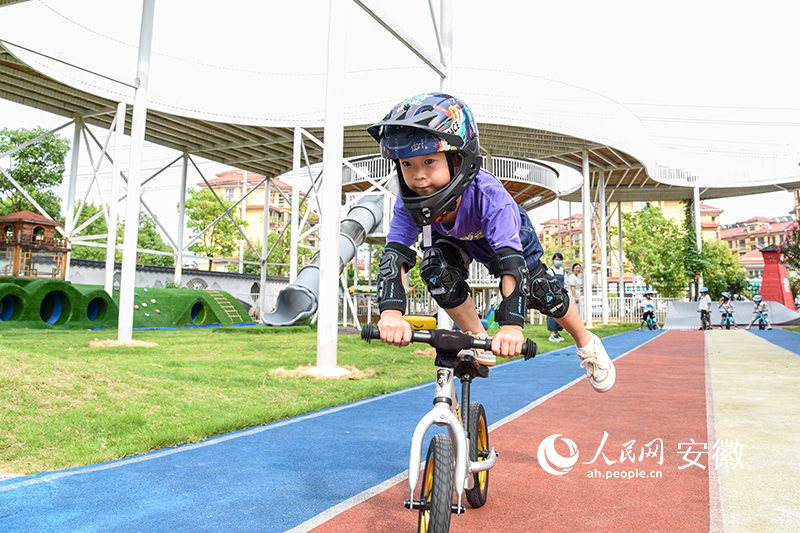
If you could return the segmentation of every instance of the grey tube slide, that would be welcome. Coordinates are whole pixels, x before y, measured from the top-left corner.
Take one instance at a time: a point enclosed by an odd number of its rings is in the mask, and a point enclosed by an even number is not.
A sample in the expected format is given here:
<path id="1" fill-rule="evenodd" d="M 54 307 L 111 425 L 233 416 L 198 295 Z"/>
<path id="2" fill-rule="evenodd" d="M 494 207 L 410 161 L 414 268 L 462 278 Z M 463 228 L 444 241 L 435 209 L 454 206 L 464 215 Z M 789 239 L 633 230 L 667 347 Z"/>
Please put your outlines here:
<path id="1" fill-rule="evenodd" d="M 301 323 L 312 317 L 317 310 L 319 289 L 319 253 L 302 269 L 294 282 L 279 293 L 274 311 L 270 313 L 261 313 L 261 323 L 272 326 L 287 326 Z M 340 239 L 340 252 L 339 273 L 343 271 L 344 266 L 354 257 L 359 246 L 364 243 L 367 235 L 375 230 L 382 221 L 383 211 L 383 198 L 378 196 L 363 197 L 351 210 L 341 222 Z"/>

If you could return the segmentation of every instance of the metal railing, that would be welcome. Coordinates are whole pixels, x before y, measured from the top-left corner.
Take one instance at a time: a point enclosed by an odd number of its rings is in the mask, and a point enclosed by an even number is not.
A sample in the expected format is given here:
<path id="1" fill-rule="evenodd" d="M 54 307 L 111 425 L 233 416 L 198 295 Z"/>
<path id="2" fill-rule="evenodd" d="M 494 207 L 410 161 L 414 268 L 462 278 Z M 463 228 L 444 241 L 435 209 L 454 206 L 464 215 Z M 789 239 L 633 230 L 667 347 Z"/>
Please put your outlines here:
<path id="1" fill-rule="evenodd" d="M 490 168 L 486 157 L 484 155 L 482 165 L 498 178 L 502 180 L 512 180 L 539 185 L 555 191 L 556 187 L 557 173 L 549 167 L 530 161 L 507 157 L 497 156 L 492 156 Z M 394 172 L 395 168 L 393 162 L 376 155 L 369 158 L 350 161 L 351 165 L 371 178 L 377 180 L 385 177 Z M 343 185 L 354 183 L 365 179 L 360 174 L 348 166 L 344 166 L 342 172 L 342 181 Z"/>
<path id="2" fill-rule="evenodd" d="M 65 247 L 65 238 L 48 236 L 19 231 L 15 237 L 12 233 L 0 233 L 0 244 L 44 245 L 48 246 Z"/>

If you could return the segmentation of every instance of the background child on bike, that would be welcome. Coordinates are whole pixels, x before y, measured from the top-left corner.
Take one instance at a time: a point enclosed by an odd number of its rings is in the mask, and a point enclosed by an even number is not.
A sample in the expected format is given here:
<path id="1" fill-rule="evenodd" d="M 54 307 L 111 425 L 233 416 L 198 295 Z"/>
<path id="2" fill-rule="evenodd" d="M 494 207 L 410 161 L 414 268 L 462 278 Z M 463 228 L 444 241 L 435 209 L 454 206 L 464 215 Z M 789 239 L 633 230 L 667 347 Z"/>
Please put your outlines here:
<path id="1" fill-rule="evenodd" d="M 644 293 L 644 300 L 640 302 L 641 318 L 641 322 L 638 331 L 641 331 L 643 326 L 645 325 L 648 319 L 652 319 L 656 329 L 659 327 L 655 318 L 655 305 L 652 298 L 654 291 L 649 290 Z"/>
<path id="2" fill-rule="evenodd" d="M 754 305 L 753 315 L 750 322 L 746 328 L 749 330 L 755 321 L 760 317 L 764 319 L 766 325 L 768 330 L 773 329 L 769 321 L 768 312 L 768 307 L 766 303 L 767 302 L 763 302 L 763 298 L 760 294 L 753 297 Z"/>
<path id="3" fill-rule="evenodd" d="M 698 299 L 698 309 L 700 313 L 701 325 L 700 330 L 711 329 L 710 322 L 711 299 L 708 293 L 708 287 L 701 287 L 699 291 L 700 295 Z"/>
<path id="4" fill-rule="evenodd" d="M 546 271 L 540 261 L 543 251 L 527 213 L 519 207 L 497 178 L 482 168 L 477 126 L 468 107 L 458 99 L 442 93 L 429 93 L 411 97 L 399 103 L 380 121 L 367 130 L 380 144 L 382 156 L 396 163 L 399 190 L 385 248 L 380 259 L 377 290 L 380 312 L 379 330 L 382 342 L 399 346 L 407 346 L 411 338 L 411 327 L 403 318 L 406 302 L 403 280 L 406 272 L 416 264 L 416 253 L 412 248 L 423 234 L 421 276 L 432 296 L 462 330 L 480 336 L 486 336 L 466 282 L 469 264 L 474 259 L 487 266 L 492 274 L 500 279 L 501 302 L 493 315 L 501 327 L 492 341 L 492 353 L 476 350 L 477 360 L 486 365 L 496 364 L 495 356 L 510 357 L 518 355 L 524 341 L 523 330 L 529 305 L 552 317 L 574 337 L 577 347 L 577 353 L 594 389 L 599 392 L 609 391 L 615 380 L 615 369 L 598 337 L 588 332 L 561 284 Z"/>
<path id="5" fill-rule="evenodd" d="M 723 292 L 717 307 L 721 309 L 722 317 L 722 321 L 719 328 L 723 330 L 727 317 L 730 317 L 731 323 L 734 329 L 739 329 L 736 325 L 734 316 L 735 308 L 731 300 L 731 295 L 727 292 Z"/>

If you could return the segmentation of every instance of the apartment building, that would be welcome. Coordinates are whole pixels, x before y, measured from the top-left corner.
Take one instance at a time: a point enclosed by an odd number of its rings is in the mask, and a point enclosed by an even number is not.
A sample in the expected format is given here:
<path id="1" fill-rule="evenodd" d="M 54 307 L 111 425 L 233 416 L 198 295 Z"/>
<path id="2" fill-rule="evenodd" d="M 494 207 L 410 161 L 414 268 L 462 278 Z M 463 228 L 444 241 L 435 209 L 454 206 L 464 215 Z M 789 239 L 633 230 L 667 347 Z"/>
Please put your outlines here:
<path id="1" fill-rule="evenodd" d="M 791 215 L 774 218 L 762 217 L 753 217 L 743 222 L 725 226 L 721 231 L 721 239 L 732 252 L 742 256 L 770 245 L 779 245 L 783 240 L 786 230 L 795 222 Z"/>
<path id="2" fill-rule="evenodd" d="M 265 196 L 264 176 L 236 169 L 216 174 L 215 178 L 196 185 L 205 188 L 211 188 L 219 197 L 228 202 L 237 202 L 243 195 L 248 195 L 236 208 L 237 216 L 247 221 L 248 225 L 244 228 L 245 234 L 251 243 L 262 241 L 265 206 L 266 206 L 269 233 L 281 232 L 290 223 L 292 187 L 279 179 L 274 178 L 269 181 L 269 194 Z M 214 270 L 224 270 L 227 263 L 237 258 L 216 259 Z M 311 234 L 304 240 L 304 244 L 316 248 L 318 241 L 316 234 Z M 313 226 L 318 223 L 318 215 L 310 213 L 308 223 Z M 300 191 L 301 198 L 306 194 Z"/>

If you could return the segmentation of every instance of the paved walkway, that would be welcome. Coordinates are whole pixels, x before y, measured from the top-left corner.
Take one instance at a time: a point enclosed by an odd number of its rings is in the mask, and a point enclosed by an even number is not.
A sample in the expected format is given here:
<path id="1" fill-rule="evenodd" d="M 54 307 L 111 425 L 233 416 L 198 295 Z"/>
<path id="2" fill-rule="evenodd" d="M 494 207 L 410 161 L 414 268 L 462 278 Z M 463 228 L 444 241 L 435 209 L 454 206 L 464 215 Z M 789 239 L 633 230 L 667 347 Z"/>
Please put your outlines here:
<path id="1" fill-rule="evenodd" d="M 515 361 L 494 367 L 491 377 L 473 385 L 473 399 L 484 403 L 491 423 L 491 442 L 502 454 L 491 474 L 489 500 L 484 507 L 453 518 L 452 531 L 592 531 L 797 531 L 800 495 L 796 486 L 800 448 L 800 418 L 796 401 L 800 383 L 800 335 L 780 330 L 756 333 L 741 331 L 703 331 L 631 332 L 604 340 L 620 371 L 616 387 L 604 396 L 593 392 L 583 376 L 572 347 L 544 354 L 529 362 Z M 415 516 L 401 507 L 408 494 L 406 478 L 408 443 L 419 416 L 430 407 L 432 385 L 425 385 L 180 447 L 103 464 L 0 481 L 0 531 L 40 532 L 57 531 L 174 531 L 279 532 L 364 530 L 369 531 L 416 531 Z M 546 437 L 558 434 L 555 450 L 566 456 L 564 438 L 575 442 L 579 455 L 572 471 L 556 477 L 539 467 L 537 449 Z"/>

